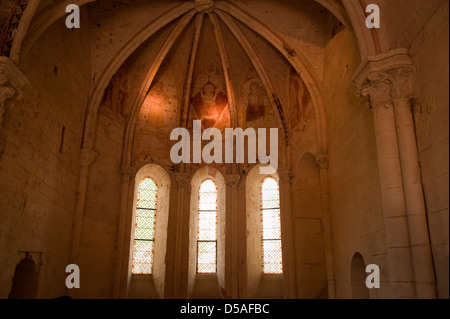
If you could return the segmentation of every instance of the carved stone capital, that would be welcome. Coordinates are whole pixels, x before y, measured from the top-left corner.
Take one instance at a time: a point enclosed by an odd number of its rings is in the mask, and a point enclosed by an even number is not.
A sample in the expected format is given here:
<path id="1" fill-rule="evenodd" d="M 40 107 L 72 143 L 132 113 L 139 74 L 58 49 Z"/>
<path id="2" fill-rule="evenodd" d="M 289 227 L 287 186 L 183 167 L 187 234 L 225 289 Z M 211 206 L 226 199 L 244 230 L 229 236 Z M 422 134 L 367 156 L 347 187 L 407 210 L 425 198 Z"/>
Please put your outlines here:
<path id="1" fill-rule="evenodd" d="M 379 106 L 383 106 L 391 102 L 391 85 L 388 74 L 381 72 L 375 72 L 367 75 L 367 79 L 362 85 L 360 91 L 360 96 L 366 96 L 369 98 L 371 107 L 374 108 Z"/>
<path id="2" fill-rule="evenodd" d="M 292 178 L 293 178 L 293 174 L 291 169 L 289 168 L 279 168 L 278 170 L 278 174 L 281 182 L 291 182 Z"/>
<path id="3" fill-rule="evenodd" d="M 411 80 L 412 76 L 415 71 L 414 65 L 409 65 L 408 66 L 404 66 L 393 69 L 388 72 L 390 81 L 392 85 L 391 95 L 394 99 L 401 98 L 412 98 L 412 87 Z"/>
<path id="4" fill-rule="evenodd" d="M 81 167 L 89 167 L 95 160 L 98 154 L 94 151 L 89 149 L 82 149 L 81 152 L 81 157 L 80 164 L 81 162 Z"/>
<path id="5" fill-rule="evenodd" d="M 315 157 L 316 161 L 320 169 L 328 169 L 329 167 L 329 160 L 328 153 L 323 151 L 318 151 Z"/>
<path id="6" fill-rule="evenodd" d="M 414 70 L 414 65 L 407 49 L 397 49 L 375 56 L 367 57 L 360 65 L 353 78 L 353 83 L 357 86 L 357 96 L 365 96 L 369 98 L 371 107 L 385 106 L 389 103 L 392 103 L 393 98 L 402 97 L 410 97 L 412 93 L 410 82 L 410 76 Z"/>
<path id="7" fill-rule="evenodd" d="M 189 177 L 187 173 L 175 173 L 175 178 L 179 186 L 184 186 L 188 183 L 189 179 Z"/>
<path id="8" fill-rule="evenodd" d="M 237 189 L 239 185 L 241 178 L 241 176 L 237 174 L 226 175 L 226 184 L 230 186 L 234 189 Z"/>
<path id="9" fill-rule="evenodd" d="M 198 12 L 204 12 L 208 13 L 213 11 L 215 6 L 214 1 L 212 0 L 195 0 L 195 7 Z"/>

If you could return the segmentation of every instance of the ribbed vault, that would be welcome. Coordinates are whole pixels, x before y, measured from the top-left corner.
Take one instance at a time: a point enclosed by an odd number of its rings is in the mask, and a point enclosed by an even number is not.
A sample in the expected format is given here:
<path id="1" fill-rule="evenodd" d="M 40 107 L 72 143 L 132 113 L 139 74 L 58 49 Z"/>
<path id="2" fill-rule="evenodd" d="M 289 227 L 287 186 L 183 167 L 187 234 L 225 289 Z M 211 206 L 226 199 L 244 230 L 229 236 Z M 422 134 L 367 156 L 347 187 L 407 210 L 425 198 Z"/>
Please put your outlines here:
<path id="1" fill-rule="evenodd" d="M 91 92 L 87 109 L 83 142 L 83 149 L 92 149 L 94 145 L 97 119 L 100 107 L 120 70 L 138 58 L 140 67 L 135 74 L 128 73 L 129 77 L 135 79 L 127 93 L 127 102 L 122 111 L 124 117 L 123 166 L 129 166 L 140 115 L 156 101 L 153 93 L 163 93 L 158 98 L 169 101 L 161 80 L 169 69 L 176 69 L 176 118 L 173 122 L 163 121 L 170 129 L 180 126 L 189 128 L 193 119 L 201 119 L 204 127 L 278 127 L 285 146 L 289 145 L 293 124 L 288 93 L 285 88 L 289 86 L 289 75 L 294 69 L 311 99 L 317 124 L 316 130 L 318 149 L 325 151 L 327 147 L 327 135 L 325 111 L 321 85 L 322 74 L 320 56 L 316 51 L 325 46 L 339 25 L 352 29 L 352 25 L 344 4 L 339 1 L 322 0 L 286 1 L 234 1 L 230 0 L 162 1 L 134 1 L 131 5 L 128 1 L 90 0 L 75 1 L 89 16 L 89 26 L 93 32 L 92 71 Z M 53 22 L 64 17 L 62 8 L 68 4 L 64 1 L 50 4 L 43 0 L 31 23 L 30 30 L 24 38 L 21 54 L 26 54 L 35 42 Z M 265 11 L 253 12 L 252 7 L 256 4 L 267 7 Z M 146 116 L 155 116 L 154 110 L 147 112 Z M 126 20 L 133 15 L 136 21 Z M 119 22 L 123 18 L 125 29 Z M 147 54 L 141 54 L 148 47 Z M 246 109 L 253 108 L 253 113 Z M 214 104 L 215 108 L 207 107 Z"/>
<path id="2" fill-rule="evenodd" d="M 146 125 L 156 125 L 152 117 L 160 118 L 172 114 L 171 120 L 157 119 L 156 127 L 161 126 L 168 130 L 181 126 L 190 129 L 195 118 L 201 120 L 204 128 L 214 127 L 222 130 L 228 127 L 278 127 L 285 146 L 289 145 L 292 124 L 289 96 L 285 89 L 289 84 L 289 75 L 293 69 L 298 73 L 312 101 L 317 122 L 317 138 L 320 149 L 326 149 L 326 128 L 324 108 L 320 86 L 320 73 L 307 56 L 290 44 L 288 40 L 266 25 L 235 3 L 228 1 L 188 1 L 180 2 L 170 1 L 153 19 L 126 42 L 102 71 L 96 72 L 87 116 L 84 147 L 89 148 L 93 146 L 98 109 L 114 78 L 131 61 L 139 59 L 141 67 L 138 74 L 127 74 L 134 79 L 125 114 L 125 128 L 123 154 L 123 166 L 130 166 L 132 161 L 132 149 L 136 141 L 136 131 Z M 338 20 L 313 1 L 308 1 L 300 10 L 319 12 L 316 23 L 325 22 L 325 26 L 317 27 L 321 35 L 306 40 L 317 46 L 325 44 L 333 26 L 338 25 Z M 170 72 L 174 79 L 176 90 L 175 109 L 163 109 L 161 102 L 170 100 L 163 80 Z M 95 10 L 96 4 L 92 4 L 90 10 Z M 150 48 L 146 56 L 144 47 Z"/>

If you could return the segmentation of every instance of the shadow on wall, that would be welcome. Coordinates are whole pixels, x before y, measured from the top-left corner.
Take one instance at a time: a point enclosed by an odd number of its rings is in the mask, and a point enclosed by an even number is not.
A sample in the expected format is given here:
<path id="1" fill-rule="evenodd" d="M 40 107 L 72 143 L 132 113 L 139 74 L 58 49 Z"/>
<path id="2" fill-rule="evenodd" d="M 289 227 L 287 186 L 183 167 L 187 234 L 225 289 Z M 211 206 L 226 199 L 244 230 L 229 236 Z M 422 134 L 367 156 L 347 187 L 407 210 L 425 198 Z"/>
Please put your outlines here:
<path id="1" fill-rule="evenodd" d="M 355 299 L 369 299 L 370 297 L 369 290 L 366 286 L 365 281 L 367 275 L 365 271 L 366 267 L 363 258 L 360 253 L 355 253 L 352 259 L 351 270 L 351 276 L 352 298 Z"/>
<path id="2" fill-rule="evenodd" d="M 292 191 L 294 230 L 294 241 L 296 264 L 296 273 L 297 297 L 304 299 L 324 299 L 328 298 L 328 291 L 325 252 L 325 244 L 323 230 L 323 210 L 319 167 L 314 156 L 310 153 L 305 153 L 300 160 L 295 168 Z"/>
<path id="3" fill-rule="evenodd" d="M 34 261 L 32 255 L 27 252 L 24 259 L 22 259 L 16 267 L 12 283 L 12 287 L 11 291 L 8 296 L 8 299 L 37 299 L 37 294 L 39 278 L 39 268 Z"/>

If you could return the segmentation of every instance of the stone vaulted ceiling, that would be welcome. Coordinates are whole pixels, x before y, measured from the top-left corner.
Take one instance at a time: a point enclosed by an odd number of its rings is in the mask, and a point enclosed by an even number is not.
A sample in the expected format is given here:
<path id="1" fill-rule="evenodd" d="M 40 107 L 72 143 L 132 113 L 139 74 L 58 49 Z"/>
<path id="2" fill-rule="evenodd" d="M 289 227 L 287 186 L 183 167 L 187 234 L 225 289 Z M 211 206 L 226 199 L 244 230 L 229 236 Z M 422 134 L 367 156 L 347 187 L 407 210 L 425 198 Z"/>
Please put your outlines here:
<path id="1" fill-rule="evenodd" d="M 113 76 L 103 96 L 100 113 L 112 114 L 125 122 L 130 140 L 136 130 L 144 130 L 149 127 L 162 131 L 171 130 L 176 127 L 192 128 L 192 120 L 201 119 L 203 128 L 250 127 L 279 127 L 287 137 L 291 128 L 289 82 L 294 74 L 300 79 L 302 72 L 321 74 L 321 50 L 342 25 L 333 15 L 315 1 L 209 1 L 138 1 L 103 1 L 89 5 L 89 16 L 95 42 L 92 55 L 94 82 L 103 76 L 107 61 L 114 57 L 114 47 L 121 45 L 126 48 L 127 44 L 136 40 L 141 41 Z M 297 71 L 288 59 L 295 55 L 301 55 L 307 69 Z M 282 49 L 275 47 L 273 42 L 282 44 Z"/>

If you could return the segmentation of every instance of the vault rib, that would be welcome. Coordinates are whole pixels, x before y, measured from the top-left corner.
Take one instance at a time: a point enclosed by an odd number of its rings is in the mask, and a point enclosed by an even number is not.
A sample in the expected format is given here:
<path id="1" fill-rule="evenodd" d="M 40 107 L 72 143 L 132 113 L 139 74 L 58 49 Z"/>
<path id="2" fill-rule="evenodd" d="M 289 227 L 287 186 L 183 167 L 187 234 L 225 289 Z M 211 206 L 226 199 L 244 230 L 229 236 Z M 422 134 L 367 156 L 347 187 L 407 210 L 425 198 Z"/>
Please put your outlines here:
<path id="1" fill-rule="evenodd" d="M 48 6 L 44 9 L 39 14 L 34 17 L 24 40 L 22 48 L 18 53 L 22 56 L 26 55 L 36 41 L 53 23 L 67 14 L 65 10 L 67 6 L 71 4 L 75 4 L 81 7 L 90 3 L 97 1 L 98 0 L 66 0 L 56 2 Z"/>
<path id="2" fill-rule="evenodd" d="M 235 100 L 234 87 L 233 87 L 230 75 L 230 66 L 228 56 L 225 49 L 225 44 L 221 30 L 218 21 L 217 16 L 208 12 L 208 16 L 212 23 L 214 28 L 214 32 L 220 56 L 226 84 L 228 100 L 228 105 L 230 112 L 231 122 L 231 126 L 234 128 L 238 126 L 237 117 L 237 113 Z"/>
<path id="3" fill-rule="evenodd" d="M 252 45 L 237 25 L 229 15 L 221 12 L 218 12 L 219 17 L 223 20 L 245 52 L 252 63 L 255 69 L 260 77 L 268 96 L 269 96 L 272 106 L 278 117 L 280 124 L 284 131 L 285 138 L 287 144 L 289 135 L 286 120 L 285 122 L 284 112 L 281 106 L 281 104 L 277 96 L 276 91 L 272 82 L 261 60 L 256 51 Z"/>
<path id="4" fill-rule="evenodd" d="M 133 136 L 134 136 L 134 129 L 137 119 L 138 112 L 146 97 L 147 96 L 153 81 L 164 60 L 175 42 L 196 13 L 196 11 L 192 10 L 185 14 L 176 24 L 160 48 L 150 67 L 146 71 L 145 76 L 141 84 L 137 95 L 131 107 L 131 111 L 127 123 L 124 136 L 124 145 L 122 157 L 123 164 L 129 166 L 131 162 L 131 152 Z"/>
<path id="5" fill-rule="evenodd" d="M 192 87 L 193 76 L 196 62 L 200 38 L 204 20 L 204 13 L 200 13 L 202 14 L 197 15 L 195 25 L 195 32 L 193 44 L 191 52 L 188 73 L 186 78 L 185 85 L 183 93 L 183 98 L 181 107 L 180 112 L 180 127 L 187 127 L 188 116 L 189 112 L 190 104 L 190 98 Z"/>

